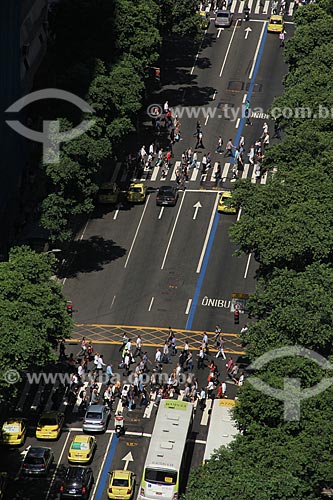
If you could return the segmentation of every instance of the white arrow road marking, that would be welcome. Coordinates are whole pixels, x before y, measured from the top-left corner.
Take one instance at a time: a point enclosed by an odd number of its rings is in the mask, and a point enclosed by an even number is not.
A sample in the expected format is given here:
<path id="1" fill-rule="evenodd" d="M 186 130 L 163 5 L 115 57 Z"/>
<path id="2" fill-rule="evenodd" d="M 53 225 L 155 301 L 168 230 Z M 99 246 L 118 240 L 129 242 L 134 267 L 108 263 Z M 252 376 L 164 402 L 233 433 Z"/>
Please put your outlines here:
<path id="1" fill-rule="evenodd" d="M 200 202 L 198 201 L 194 206 L 193 204 L 193 208 L 195 208 L 194 214 L 193 216 L 193 220 L 197 220 L 196 219 L 198 212 L 199 208 L 202 208 L 202 206 Z"/>
<path id="2" fill-rule="evenodd" d="M 133 457 L 131 452 L 129 452 L 129 453 L 121 460 L 126 462 L 125 463 L 124 469 L 126 472 L 129 462 L 134 461 Z"/>
<path id="3" fill-rule="evenodd" d="M 250 27 L 248 27 L 244 30 L 245 32 L 245 39 L 247 39 L 249 34 L 252 30 Z"/>

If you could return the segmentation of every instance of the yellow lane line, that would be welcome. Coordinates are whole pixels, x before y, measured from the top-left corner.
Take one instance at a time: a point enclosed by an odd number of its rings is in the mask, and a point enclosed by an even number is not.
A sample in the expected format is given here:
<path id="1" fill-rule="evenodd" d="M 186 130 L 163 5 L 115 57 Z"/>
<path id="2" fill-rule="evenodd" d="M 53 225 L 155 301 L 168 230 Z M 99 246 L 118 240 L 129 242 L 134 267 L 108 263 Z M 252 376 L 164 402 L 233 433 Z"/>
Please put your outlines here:
<path id="1" fill-rule="evenodd" d="M 92 342 L 96 344 L 117 345 L 121 345 L 121 342 L 117 341 L 97 340 L 93 340 Z M 226 353 L 235 354 L 246 354 L 246 352 L 242 351 L 234 351 L 226 349 L 224 349 L 225 354 Z M 144 343 L 144 348 L 147 347 L 161 347 L 161 343 L 157 344 L 149 343 Z M 82 339 L 72 339 L 74 338 L 65 340 L 67 343 L 74 342 L 80 343 Z M 217 349 L 213 348 L 210 348 L 209 351 L 212 352 L 217 352 Z M 199 347 L 192 347 L 191 350 L 195 350 L 199 351 Z"/>
<path id="2" fill-rule="evenodd" d="M 128 329 L 135 330 L 142 330 L 140 331 L 150 330 L 162 332 L 168 331 L 168 328 L 164 327 L 150 327 L 144 326 L 122 325 L 98 324 L 76 324 L 75 327 L 80 328 L 88 328 L 86 327 L 98 328 L 119 329 L 124 330 Z M 196 334 L 203 334 L 205 331 L 191 330 L 181 329 L 175 328 L 171 330 L 176 333 L 178 332 Z M 222 333 L 223 337 L 225 335 L 237 337 L 240 335 L 236 333 Z M 206 331 L 207 335 L 214 335 L 215 332 Z"/>

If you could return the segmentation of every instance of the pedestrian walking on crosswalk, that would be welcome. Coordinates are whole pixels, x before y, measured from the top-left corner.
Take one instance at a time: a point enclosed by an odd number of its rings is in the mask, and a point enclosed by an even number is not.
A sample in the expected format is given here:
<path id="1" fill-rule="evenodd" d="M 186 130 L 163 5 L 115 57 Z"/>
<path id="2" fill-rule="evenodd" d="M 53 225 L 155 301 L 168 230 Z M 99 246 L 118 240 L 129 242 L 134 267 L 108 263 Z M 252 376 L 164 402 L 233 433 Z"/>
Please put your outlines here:
<path id="1" fill-rule="evenodd" d="M 223 150 L 222 148 L 223 142 L 222 138 L 223 137 L 219 136 L 216 150 L 216 153 L 221 154 L 222 154 Z"/>
<path id="2" fill-rule="evenodd" d="M 227 143 L 226 147 L 226 151 L 224 157 L 233 157 L 233 149 L 236 149 L 232 142 L 232 139 L 230 138 Z"/>

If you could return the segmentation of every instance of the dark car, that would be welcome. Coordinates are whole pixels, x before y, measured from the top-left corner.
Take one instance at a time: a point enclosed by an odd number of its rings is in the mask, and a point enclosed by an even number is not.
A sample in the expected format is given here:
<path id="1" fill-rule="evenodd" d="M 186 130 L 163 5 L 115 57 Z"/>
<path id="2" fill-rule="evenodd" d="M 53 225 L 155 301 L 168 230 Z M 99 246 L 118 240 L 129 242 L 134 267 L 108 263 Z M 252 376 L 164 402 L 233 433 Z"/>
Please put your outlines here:
<path id="1" fill-rule="evenodd" d="M 215 23 L 215 27 L 220 28 L 230 27 L 232 23 L 233 19 L 233 15 L 230 10 L 219 10 L 216 12 Z"/>
<path id="2" fill-rule="evenodd" d="M 30 447 L 30 448 L 25 456 L 22 467 L 22 471 L 24 475 L 39 476 L 47 474 L 54 459 L 53 454 L 51 448 L 41 447 Z"/>
<path id="3" fill-rule="evenodd" d="M 75 466 L 67 468 L 64 480 L 60 486 L 60 494 L 61 498 L 73 498 L 88 499 L 92 485 L 93 485 L 94 481 L 93 473 L 91 467 L 83 467 Z"/>
<path id="4" fill-rule="evenodd" d="M 156 205 L 159 206 L 175 206 L 176 203 L 178 198 L 178 192 L 175 187 L 169 186 L 164 186 L 160 187 L 157 193 L 156 200 Z"/>

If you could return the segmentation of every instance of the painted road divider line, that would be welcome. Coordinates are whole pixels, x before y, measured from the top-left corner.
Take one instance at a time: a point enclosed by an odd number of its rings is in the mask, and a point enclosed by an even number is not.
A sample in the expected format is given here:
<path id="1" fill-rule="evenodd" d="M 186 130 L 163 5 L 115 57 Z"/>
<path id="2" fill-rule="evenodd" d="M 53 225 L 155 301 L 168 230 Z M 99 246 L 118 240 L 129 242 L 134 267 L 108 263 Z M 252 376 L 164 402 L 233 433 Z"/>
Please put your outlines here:
<path id="1" fill-rule="evenodd" d="M 244 275 L 244 279 L 248 278 L 247 277 L 248 272 L 251 258 L 252 253 L 251 255 L 251 252 L 248 256 L 247 262 Z"/>
<path id="2" fill-rule="evenodd" d="M 185 315 L 188 315 L 189 311 L 191 307 L 192 301 L 191 297 L 189 300 L 188 298 L 188 301 L 185 312 Z"/>
<path id="3" fill-rule="evenodd" d="M 124 265 L 124 268 L 126 268 L 128 264 L 129 259 L 133 249 L 136 239 L 142 223 L 148 204 L 150 198 L 149 194 L 148 196 L 140 219 L 130 248 L 128 254 L 127 258 Z"/>
<path id="4" fill-rule="evenodd" d="M 251 80 L 253 76 L 255 67 L 257 62 L 258 58 L 259 51 L 261 47 L 261 43 L 265 32 L 266 26 L 267 23 L 264 23 L 262 27 L 261 33 L 259 38 L 255 53 L 253 62 L 249 75 L 249 79 Z M 250 92 L 247 93 L 250 94 Z"/>
<path id="5" fill-rule="evenodd" d="M 96 482 L 93 493 L 91 498 L 95 500 L 101 500 L 105 495 L 105 487 L 108 475 L 115 451 L 118 440 L 114 434 L 111 434 L 109 440 L 106 450 Z"/>
<path id="6" fill-rule="evenodd" d="M 230 51 L 231 46 L 236 30 L 238 26 L 239 19 L 237 19 L 233 30 L 232 35 L 229 42 L 225 56 L 224 60 L 223 61 L 219 75 L 221 78 L 227 59 L 228 55 Z"/>
<path id="7" fill-rule="evenodd" d="M 52 477 L 49 488 L 47 492 L 45 500 L 48 500 L 51 490 L 53 486 L 56 475 L 63 456 L 65 450 L 67 446 L 68 440 L 70 436 L 70 431 L 66 437 L 65 442 L 62 448 L 56 467 L 52 476 Z"/>
<path id="8" fill-rule="evenodd" d="M 209 240 L 214 220 L 215 215 L 216 215 L 218 200 L 220 195 L 217 192 L 216 196 L 212 211 L 211 216 L 206 235 L 204 243 L 196 271 L 196 273 L 200 273 L 205 254 Z M 192 299 L 191 302 L 192 304 Z"/>
<path id="9" fill-rule="evenodd" d="M 171 234 L 169 240 L 166 250 L 161 267 L 161 271 L 162 269 L 163 271 L 165 264 L 169 249 L 170 248 L 173 237 L 178 220 L 183 203 L 185 198 L 186 192 L 186 190 L 183 194 L 175 220 Z"/>

